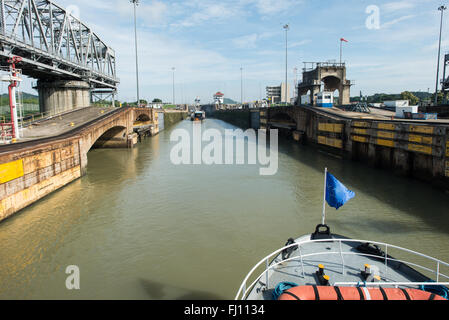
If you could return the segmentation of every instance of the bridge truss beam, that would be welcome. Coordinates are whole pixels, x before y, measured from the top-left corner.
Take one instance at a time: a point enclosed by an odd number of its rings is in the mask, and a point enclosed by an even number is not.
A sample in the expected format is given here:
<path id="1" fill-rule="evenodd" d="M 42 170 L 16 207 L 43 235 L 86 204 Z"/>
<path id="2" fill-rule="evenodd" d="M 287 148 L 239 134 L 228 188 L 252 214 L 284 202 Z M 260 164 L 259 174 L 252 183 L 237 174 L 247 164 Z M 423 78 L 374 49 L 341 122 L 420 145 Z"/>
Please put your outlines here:
<path id="1" fill-rule="evenodd" d="M 23 74 L 35 78 L 45 80 L 57 79 L 80 80 L 88 82 L 92 88 L 103 88 L 116 91 L 119 80 L 116 73 L 116 62 L 115 51 L 105 43 L 86 25 L 67 11 L 50 0 L 0 0 L 0 60 L 4 61 L 13 56 L 21 56 L 23 60 L 21 67 Z"/>

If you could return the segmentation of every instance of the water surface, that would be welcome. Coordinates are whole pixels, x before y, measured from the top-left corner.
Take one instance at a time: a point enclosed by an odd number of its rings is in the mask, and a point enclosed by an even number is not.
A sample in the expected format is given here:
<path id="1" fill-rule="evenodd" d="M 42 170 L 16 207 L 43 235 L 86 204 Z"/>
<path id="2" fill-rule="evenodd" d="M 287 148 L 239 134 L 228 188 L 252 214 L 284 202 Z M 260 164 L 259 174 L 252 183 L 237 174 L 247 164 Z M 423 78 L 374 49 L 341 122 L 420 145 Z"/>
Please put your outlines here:
<path id="1" fill-rule="evenodd" d="M 87 175 L 29 207 L 0 224 L 0 299 L 233 299 L 242 280 L 254 264 L 273 250 L 283 246 L 287 239 L 312 232 L 321 219 L 323 191 L 323 171 L 325 167 L 356 193 L 356 197 L 339 210 L 327 207 L 327 221 L 333 232 L 355 238 L 383 241 L 412 249 L 449 262 L 449 195 L 424 183 L 395 175 L 385 170 L 370 168 L 360 163 L 343 160 L 312 148 L 281 140 L 279 147 L 279 169 L 275 176 L 260 176 L 258 165 L 173 165 L 170 160 L 170 133 L 175 129 L 192 130 L 193 122 L 184 121 L 152 138 L 148 138 L 132 150 L 97 149 L 89 152 Z M 69 265 L 77 265 L 81 273 L 80 290 L 66 290 L 66 269 Z M 201 128 L 231 129 L 235 127 L 219 120 L 207 119 Z"/>

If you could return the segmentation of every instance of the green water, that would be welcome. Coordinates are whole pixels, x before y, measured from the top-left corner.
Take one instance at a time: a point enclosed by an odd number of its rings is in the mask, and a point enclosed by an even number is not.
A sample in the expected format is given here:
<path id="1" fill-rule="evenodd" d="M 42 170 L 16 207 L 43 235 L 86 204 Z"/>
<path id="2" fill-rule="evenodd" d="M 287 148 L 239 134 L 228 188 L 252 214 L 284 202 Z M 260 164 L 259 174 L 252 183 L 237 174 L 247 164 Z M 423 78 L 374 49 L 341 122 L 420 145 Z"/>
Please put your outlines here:
<path id="1" fill-rule="evenodd" d="M 258 165 L 173 165 L 170 160 L 170 132 L 181 128 L 191 131 L 194 124 L 185 120 L 152 138 L 148 138 L 132 150 L 97 149 L 89 152 L 87 175 L 29 207 L 0 224 L 0 298 L 9 299 L 233 299 L 241 282 L 253 265 L 273 250 L 283 246 L 287 239 L 312 232 L 321 219 L 323 188 L 323 171 L 325 167 L 356 193 L 356 197 L 339 210 L 327 208 L 327 221 L 332 231 L 349 237 L 387 242 L 415 250 L 449 262 L 449 195 L 418 181 L 396 176 L 387 171 L 368 167 L 360 163 L 342 160 L 312 148 L 281 140 L 279 144 L 279 169 L 275 176 L 260 176 Z M 68 276 L 65 272 L 68 265 L 77 265 L 80 271 L 80 290 L 67 290 L 65 283 Z M 208 119 L 201 124 L 203 128 L 230 129 L 235 127 L 218 120 Z"/>

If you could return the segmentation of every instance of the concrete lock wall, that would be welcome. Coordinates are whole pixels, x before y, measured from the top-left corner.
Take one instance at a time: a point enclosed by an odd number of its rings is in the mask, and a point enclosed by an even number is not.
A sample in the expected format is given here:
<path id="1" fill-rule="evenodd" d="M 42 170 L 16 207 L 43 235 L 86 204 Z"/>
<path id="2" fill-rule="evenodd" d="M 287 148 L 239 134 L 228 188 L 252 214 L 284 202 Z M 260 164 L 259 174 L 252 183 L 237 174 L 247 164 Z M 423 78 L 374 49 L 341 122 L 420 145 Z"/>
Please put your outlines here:
<path id="1" fill-rule="evenodd" d="M 87 154 L 91 147 L 90 134 L 86 136 L 79 136 L 39 145 L 14 152 L 0 155 L 0 221 L 8 217 L 29 205 L 84 175 L 87 169 Z M 137 134 L 126 134 L 123 139 L 122 133 L 126 128 L 118 127 L 119 130 L 113 129 L 105 132 L 92 146 L 104 148 L 130 148 L 137 143 Z M 115 135 L 110 132 L 119 132 L 120 139 L 114 140 Z M 111 141 L 107 142 L 104 136 L 111 137 Z"/>
<path id="2" fill-rule="evenodd" d="M 159 131 L 161 131 L 165 129 L 165 121 L 164 112 L 157 112 L 157 116 L 158 124 Z"/>
<path id="3" fill-rule="evenodd" d="M 42 198 L 54 191 L 81 177 L 86 173 L 88 161 L 87 154 L 91 148 L 132 148 L 138 141 L 138 135 L 133 130 L 135 123 L 143 122 L 148 124 L 158 132 L 157 125 L 157 111 L 147 108 L 122 108 L 101 117 L 94 122 L 87 124 L 68 133 L 52 138 L 15 144 L 13 148 L 4 149 L 0 148 L 0 221 Z M 183 119 L 188 115 L 184 112 L 172 112 L 168 118 L 174 123 Z"/>
<path id="4" fill-rule="evenodd" d="M 245 129 L 247 129 L 251 127 L 251 113 L 249 110 L 245 109 L 238 109 L 234 110 L 218 110 L 214 112 L 213 113 L 213 117 L 218 119 L 232 124 L 238 127 Z"/>
<path id="5" fill-rule="evenodd" d="M 445 189 L 449 189 L 449 124 L 430 124 L 417 122 L 345 119 L 322 114 L 313 109 L 303 108 L 297 108 L 296 117 L 298 132 L 304 132 L 307 142 L 315 144 L 328 151 L 350 159 L 364 162 L 372 166 L 388 169 L 400 174 L 418 178 Z"/>
<path id="6" fill-rule="evenodd" d="M 188 116 L 188 112 L 173 110 L 165 110 L 164 113 L 163 119 L 164 123 L 164 127 L 165 129 L 183 120 Z"/>
<path id="7" fill-rule="evenodd" d="M 296 130 L 291 130 L 293 140 L 314 145 L 329 152 L 351 160 L 362 161 L 368 165 L 387 169 L 399 174 L 417 178 L 430 183 L 438 187 L 449 190 L 449 125 L 445 124 L 401 121 L 393 120 L 363 120 L 344 118 L 323 113 L 316 109 L 298 106 L 287 108 L 271 108 L 250 111 L 259 113 L 260 128 L 275 128 L 272 121 L 281 113 L 289 116 L 296 124 Z M 245 129 L 254 125 L 248 112 L 240 110 L 216 111 L 212 116 Z"/>
<path id="8" fill-rule="evenodd" d="M 81 176 L 80 159 L 80 147 L 77 139 L 71 139 L 71 140 L 52 143 L 36 148 L 25 149 L 19 153 L 13 153 L 0 156 L 0 221 L 8 217 L 23 208 L 74 180 Z"/>
<path id="9" fill-rule="evenodd" d="M 37 88 L 39 95 L 40 111 L 44 113 L 57 114 L 63 112 L 72 110 L 77 108 L 81 108 L 90 106 L 90 87 L 88 83 L 83 81 L 67 81 L 62 80 L 51 82 L 38 81 Z"/>

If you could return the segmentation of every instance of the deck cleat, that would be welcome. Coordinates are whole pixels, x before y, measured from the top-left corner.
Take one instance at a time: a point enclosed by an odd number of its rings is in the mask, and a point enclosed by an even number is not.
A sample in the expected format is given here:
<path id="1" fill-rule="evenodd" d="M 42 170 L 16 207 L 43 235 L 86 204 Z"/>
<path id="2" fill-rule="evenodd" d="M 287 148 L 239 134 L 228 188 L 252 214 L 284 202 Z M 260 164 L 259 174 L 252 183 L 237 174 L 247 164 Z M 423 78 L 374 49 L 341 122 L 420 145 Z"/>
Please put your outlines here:
<path id="1" fill-rule="evenodd" d="M 372 281 L 373 277 L 373 273 L 372 270 L 371 265 L 367 264 L 364 265 L 364 270 L 361 271 L 361 275 L 365 282 L 366 281 Z"/>
<path id="2" fill-rule="evenodd" d="M 321 285 L 326 286 L 330 285 L 329 283 L 330 277 L 328 275 L 324 275 L 323 277 L 322 275 L 322 281 L 320 283 Z"/>
<path id="3" fill-rule="evenodd" d="M 324 265 L 320 264 L 318 266 L 318 271 L 315 273 L 319 276 L 323 276 L 324 274 Z"/>
<path id="4" fill-rule="evenodd" d="M 329 285 L 329 281 L 330 277 L 324 273 L 324 265 L 320 264 L 318 266 L 318 270 L 316 271 L 316 275 L 319 283 L 320 285 L 325 286 Z"/>

